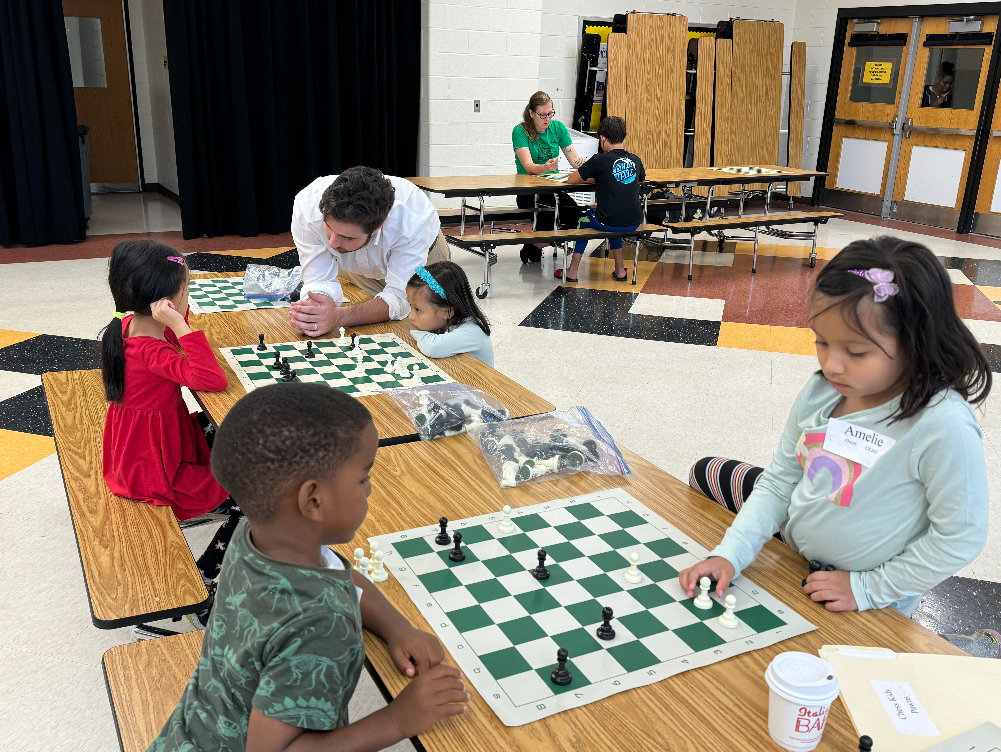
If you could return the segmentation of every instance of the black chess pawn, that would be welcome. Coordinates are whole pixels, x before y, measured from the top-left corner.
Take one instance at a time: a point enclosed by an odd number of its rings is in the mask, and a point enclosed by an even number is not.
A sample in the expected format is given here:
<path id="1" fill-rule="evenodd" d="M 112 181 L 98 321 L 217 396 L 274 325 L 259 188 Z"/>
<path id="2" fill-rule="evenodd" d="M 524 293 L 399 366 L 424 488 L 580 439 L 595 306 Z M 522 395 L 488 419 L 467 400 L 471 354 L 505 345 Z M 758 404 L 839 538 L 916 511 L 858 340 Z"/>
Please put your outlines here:
<path id="1" fill-rule="evenodd" d="M 868 735 L 864 735 L 859 738 L 859 742 L 858 746 L 859 752 L 870 752 L 873 748 L 873 741 Z"/>
<path id="2" fill-rule="evenodd" d="M 570 684 L 572 680 L 572 675 L 566 667 L 568 659 L 568 651 L 564 648 L 559 648 L 557 654 L 557 659 L 558 663 L 557 668 L 552 671 L 551 676 L 551 682 L 559 686 L 565 686 Z"/>
<path id="3" fill-rule="evenodd" d="M 539 580 L 549 579 L 550 575 L 545 565 L 547 553 L 544 549 L 539 549 L 538 554 L 538 566 L 532 571 L 532 575 Z"/>
<path id="4" fill-rule="evenodd" d="M 265 335 L 263 333 L 259 334 L 259 343 L 256 349 L 259 351 L 266 351 L 266 346 L 264 340 Z"/>
<path id="5" fill-rule="evenodd" d="M 356 341 L 357 339 L 357 335 L 356 333 L 352 333 L 351 338 L 351 344 L 350 348 L 351 350 L 355 350 L 357 346 L 358 346 Z"/>
<path id="6" fill-rule="evenodd" d="M 830 572 L 837 571 L 835 566 L 830 564 L 825 566 L 824 570 Z"/>
<path id="7" fill-rule="evenodd" d="M 449 559 L 454 562 L 461 562 L 466 558 L 464 553 L 461 548 L 462 535 L 461 532 L 456 531 L 453 535 L 454 548 L 449 553 Z"/>
<path id="8" fill-rule="evenodd" d="M 441 517 L 439 521 L 440 531 L 435 540 L 436 545 L 446 546 L 451 544 L 451 540 L 447 532 L 447 527 L 448 521 L 446 517 Z"/>
<path id="9" fill-rule="evenodd" d="M 815 560 L 811 560 L 809 563 L 809 570 L 811 574 L 815 572 L 823 570 L 823 565 L 819 561 Z M 802 582 L 802 586 L 805 587 L 807 582 L 805 577 Z"/>
<path id="10" fill-rule="evenodd" d="M 306 350 L 304 354 L 304 358 L 311 359 L 315 357 L 315 353 L 313 350 L 313 342 L 308 340 Z"/>
<path id="11" fill-rule="evenodd" d="M 271 364 L 270 368 L 274 370 L 281 370 L 282 365 L 281 360 L 281 355 L 279 351 L 275 349 L 275 361 Z"/>
<path id="12" fill-rule="evenodd" d="M 596 631 L 596 634 L 599 639 L 606 640 L 612 640 L 615 636 L 615 632 L 610 622 L 613 617 L 613 608 L 605 606 L 602 611 L 603 624 L 598 627 Z"/>

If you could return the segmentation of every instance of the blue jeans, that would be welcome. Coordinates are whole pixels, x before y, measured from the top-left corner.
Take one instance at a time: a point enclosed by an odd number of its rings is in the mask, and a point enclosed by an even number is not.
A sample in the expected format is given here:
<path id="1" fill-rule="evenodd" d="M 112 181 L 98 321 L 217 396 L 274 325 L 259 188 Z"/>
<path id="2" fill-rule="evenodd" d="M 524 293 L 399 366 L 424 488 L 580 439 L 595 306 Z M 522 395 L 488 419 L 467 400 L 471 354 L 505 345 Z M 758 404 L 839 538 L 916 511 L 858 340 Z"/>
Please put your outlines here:
<path id="1" fill-rule="evenodd" d="M 593 208 L 588 210 L 580 220 L 578 225 L 578 229 L 585 228 L 590 228 L 606 232 L 630 232 L 636 229 L 638 225 L 622 227 L 618 227 L 608 226 L 601 223 L 596 219 L 596 209 Z M 619 237 L 617 238 L 608 238 L 609 250 L 617 250 L 623 248 L 623 239 Z M 582 255 L 586 248 L 587 240 L 580 240 L 575 243 L 574 253 Z"/>

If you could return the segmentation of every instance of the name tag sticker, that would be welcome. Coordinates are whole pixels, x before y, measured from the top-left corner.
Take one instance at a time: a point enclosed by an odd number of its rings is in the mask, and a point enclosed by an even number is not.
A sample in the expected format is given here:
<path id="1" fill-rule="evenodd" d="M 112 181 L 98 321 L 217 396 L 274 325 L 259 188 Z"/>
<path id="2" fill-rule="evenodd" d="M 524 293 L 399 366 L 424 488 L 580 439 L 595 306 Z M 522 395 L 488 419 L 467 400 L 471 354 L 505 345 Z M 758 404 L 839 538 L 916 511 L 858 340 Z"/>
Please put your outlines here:
<path id="1" fill-rule="evenodd" d="M 872 685 L 898 733 L 911 736 L 939 736 L 940 734 L 930 716 L 924 708 L 911 686 L 906 682 L 870 680 Z"/>
<path id="2" fill-rule="evenodd" d="M 866 467 L 871 467 L 882 454 L 895 444 L 895 439 L 884 435 L 872 429 L 860 427 L 836 418 L 830 418 L 828 424 L 827 431 L 823 449 L 860 464 Z"/>

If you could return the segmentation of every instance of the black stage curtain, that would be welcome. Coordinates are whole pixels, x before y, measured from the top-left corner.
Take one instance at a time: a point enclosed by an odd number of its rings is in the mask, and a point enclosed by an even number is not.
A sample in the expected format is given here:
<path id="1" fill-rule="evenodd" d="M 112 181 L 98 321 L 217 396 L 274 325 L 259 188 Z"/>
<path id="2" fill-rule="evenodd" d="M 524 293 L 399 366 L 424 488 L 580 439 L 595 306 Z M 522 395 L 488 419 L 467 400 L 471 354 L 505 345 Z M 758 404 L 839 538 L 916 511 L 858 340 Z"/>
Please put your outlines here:
<path id="1" fill-rule="evenodd" d="M 78 136 L 71 70 L 61 0 L 0 0 L 0 208 L 0 244 L 7 245 L 17 242 L 34 245 L 85 240 L 86 232 Z"/>
<path id="2" fill-rule="evenodd" d="M 165 0 L 164 4 L 179 191 L 184 237 L 288 232 L 294 195 L 314 178 L 355 165 L 373 166 L 391 175 L 416 175 L 418 140 L 421 30 L 420 3 L 408 0 Z"/>

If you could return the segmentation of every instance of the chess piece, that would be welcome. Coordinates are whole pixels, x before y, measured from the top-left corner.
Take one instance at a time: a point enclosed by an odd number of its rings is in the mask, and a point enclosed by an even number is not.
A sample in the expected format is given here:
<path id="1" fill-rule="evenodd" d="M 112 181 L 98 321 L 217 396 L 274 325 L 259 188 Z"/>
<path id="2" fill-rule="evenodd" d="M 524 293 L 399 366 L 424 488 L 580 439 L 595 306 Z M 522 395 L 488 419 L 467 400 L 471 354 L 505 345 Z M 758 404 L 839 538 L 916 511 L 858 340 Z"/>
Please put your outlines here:
<path id="1" fill-rule="evenodd" d="M 435 544 L 442 546 L 450 545 L 451 540 L 447 532 L 447 527 L 448 521 L 446 517 L 441 517 L 439 521 L 440 531 L 435 540 Z"/>
<path id="2" fill-rule="evenodd" d="M 864 735 L 859 738 L 858 748 L 859 752 L 870 752 L 873 748 L 873 741 L 868 735 Z"/>
<path id="3" fill-rule="evenodd" d="M 382 582 L 388 579 L 388 573 L 384 566 L 384 553 L 380 550 L 375 550 L 374 557 L 370 574 L 370 579 L 374 582 Z"/>
<path id="4" fill-rule="evenodd" d="M 351 344 L 350 348 L 351 350 L 355 350 L 358 346 L 357 341 L 357 333 L 352 333 L 351 338 Z"/>
<path id="5" fill-rule="evenodd" d="M 612 608 L 607 606 L 602 609 L 603 624 L 598 627 L 596 631 L 596 635 L 599 639 L 606 640 L 612 640 L 615 636 L 615 632 L 610 622 L 613 617 L 613 612 Z"/>
<path id="6" fill-rule="evenodd" d="M 830 572 L 837 571 L 835 566 L 830 564 L 829 564 L 825 566 L 824 570 Z"/>
<path id="7" fill-rule="evenodd" d="M 345 328 L 340 326 L 339 331 L 339 337 L 336 344 L 342 347 L 348 345 L 348 341 L 345 335 Z"/>
<path id="8" fill-rule="evenodd" d="M 354 351 L 354 355 L 356 364 L 359 365 L 363 362 L 365 355 L 364 351 L 359 344 Z"/>
<path id="9" fill-rule="evenodd" d="M 377 541 L 370 542 L 370 555 L 369 553 L 370 562 L 369 573 L 371 574 L 374 569 L 375 565 L 375 559 L 376 553 L 380 551 L 380 547 Z"/>
<path id="10" fill-rule="evenodd" d="M 503 533 L 509 533 L 515 531 L 515 526 L 511 518 L 512 511 L 510 505 L 505 505 L 502 510 L 503 518 L 498 524 L 498 532 Z"/>
<path id="11" fill-rule="evenodd" d="M 359 572 L 365 576 L 366 578 L 371 579 L 369 572 L 370 561 L 368 557 L 363 557 L 359 563 Z"/>
<path id="12" fill-rule="evenodd" d="M 625 571 L 623 575 L 626 582 L 633 584 L 636 584 L 642 581 L 642 574 L 638 569 L 637 565 L 639 560 L 639 555 L 636 551 L 629 555 L 630 565 Z"/>
<path id="13" fill-rule="evenodd" d="M 538 566 L 532 571 L 532 575 L 539 580 L 549 579 L 550 575 L 545 565 L 547 554 L 546 549 L 539 549 L 538 554 Z"/>
<path id="14" fill-rule="evenodd" d="M 700 594 L 693 599 L 693 604 L 696 608 L 703 609 L 712 609 L 713 602 L 708 594 L 710 587 L 710 579 L 707 577 L 701 577 L 699 584 Z"/>
<path id="15" fill-rule="evenodd" d="M 313 342 L 308 340 L 306 350 L 303 357 L 307 359 L 311 359 L 315 357 L 315 354 L 313 350 Z"/>
<path id="16" fill-rule="evenodd" d="M 739 623 L 737 618 L 734 613 L 734 609 L 736 604 L 736 597 L 732 594 L 728 594 L 725 599 L 724 603 L 726 611 L 718 619 L 720 625 L 726 628 L 736 628 Z"/>
<path id="17" fill-rule="evenodd" d="M 551 682 L 559 686 L 565 686 L 570 684 L 572 680 L 572 675 L 566 667 L 568 659 L 568 651 L 564 648 L 559 648 L 557 652 L 557 659 L 558 663 L 557 668 L 552 671 L 551 676 Z"/>
<path id="18" fill-rule="evenodd" d="M 256 349 L 259 351 L 266 351 L 266 346 L 264 342 L 264 336 L 266 336 L 262 333 L 258 335 L 259 337 L 259 343 Z"/>
<path id="19" fill-rule="evenodd" d="M 270 368 L 274 370 L 281 370 L 281 355 L 280 353 L 276 348 L 275 353 L 275 361 L 271 364 Z"/>
<path id="20" fill-rule="evenodd" d="M 360 572 L 360 562 L 364 555 L 364 552 L 362 548 L 357 548 L 354 552 L 354 557 L 355 563 L 353 569 Z"/>
<path id="21" fill-rule="evenodd" d="M 809 563 L 809 570 L 810 574 L 822 570 L 823 568 L 822 564 L 816 560 L 811 560 Z M 802 586 L 805 587 L 807 582 L 805 577 L 802 582 Z"/>
<path id="22" fill-rule="evenodd" d="M 417 386 L 423 383 L 418 373 L 418 368 L 417 364 L 412 364 L 408 372 L 408 381 L 411 386 Z"/>
<path id="23" fill-rule="evenodd" d="M 457 531 L 453 533 L 453 538 L 454 546 L 453 550 L 449 552 L 449 560 L 455 562 L 460 562 L 465 560 L 465 555 L 461 548 L 462 534 Z"/>

